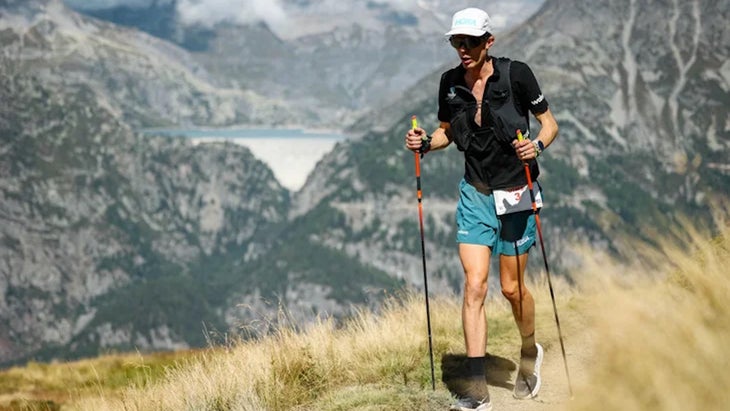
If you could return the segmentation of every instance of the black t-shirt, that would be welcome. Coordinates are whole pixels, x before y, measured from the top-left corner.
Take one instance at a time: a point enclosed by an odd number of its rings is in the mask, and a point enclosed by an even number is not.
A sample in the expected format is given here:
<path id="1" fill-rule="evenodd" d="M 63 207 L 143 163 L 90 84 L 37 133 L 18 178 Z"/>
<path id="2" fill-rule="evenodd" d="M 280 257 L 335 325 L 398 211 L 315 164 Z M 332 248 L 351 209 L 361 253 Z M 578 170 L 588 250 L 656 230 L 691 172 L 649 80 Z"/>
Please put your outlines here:
<path id="1" fill-rule="evenodd" d="M 515 98 L 516 108 L 518 112 L 524 115 L 526 107 L 535 115 L 543 113 L 548 110 L 548 103 L 543 94 L 533 73 L 527 64 L 519 61 L 513 60 L 511 64 L 510 73 L 510 81 Z M 446 100 L 450 87 L 454 85 L 460 85 L 466 87 L 466 82 L 464 76 L 466 71 L 461 64 L 443 75 L 441 81 L 439 92 L 439 104 L 438 119 L 443 122 L 450 122 L 451 116 L 450 108 Z M 454 78 L 460 79 L 460 82 L 455 84 L 445 84 L 445 79 Z M 489 118 L 483 118 L 483 125 L 488 125 Z M 495 73 L 488 79 L 488 84 L 494 80 Z M 453 71 L 457 72 L 450 75 Z"/>
<path id="2" fill-rule="evenodd" d="M 452 111 L 452 105 L 449 100 L 453 98 L 454 89 L 463 90 L 468 95 L 460 94 L 473 111 L 476 104 L 483 104 L 481 127 L 473 121 L 473 114 L 468 121 L 468 127 L 472 129 L 478 140 L 479 149 L 465 149 L 465 178 L 470 184 L 489 189 L 502 189 L 526 184 L 524 170 L 510 143 L 515 137 L 501 135 L 494 137 L 499 127 L 495 127 L 494 115 L 486 104 L 469 93 L 464 76 L 467 71 L 460 65 L 442 74 L 439 91 L 439 106 L 438 117 L 440 121 L 452 124 L 452 133 L 458 133 L 463 129 L 462 122 L 453 123 L 454 117 L 463 119 L 464 115 Z M 511 61 L 509 68 L 509 78 L 514 106 L 520 117 L 527 117 L 528 111 L 536 115 L 543 113 L 548 109 L 548 104 L 534 75 L 527 64 L 517 61 Z M 501 75 L 496 61 L 494 61 L 494 72 L 487 81 L 484 91 L 484 96 L 496 85 Z M 537 179 L 539 172 L 536 161 L 530 161 L 532 178 Z M 458 136 L 454 137 L 458 144 Z"/>

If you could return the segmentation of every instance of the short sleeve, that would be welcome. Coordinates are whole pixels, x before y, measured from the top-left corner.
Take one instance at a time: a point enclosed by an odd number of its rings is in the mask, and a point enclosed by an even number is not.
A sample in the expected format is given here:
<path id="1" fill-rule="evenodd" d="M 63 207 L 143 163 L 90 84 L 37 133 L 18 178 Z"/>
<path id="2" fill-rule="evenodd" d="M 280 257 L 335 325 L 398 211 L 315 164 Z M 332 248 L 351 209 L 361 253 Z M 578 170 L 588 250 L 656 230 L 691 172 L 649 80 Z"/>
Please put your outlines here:
<path id="1" fill-rule="evenodd" d="M 449 72 L 444 72 L 441 77 L 438 95 L 438 117 L 439 121 L 444 122 L 451 122 L 451 110 L 449 105 L 447 101 L 447 96 L 449 87 L 450 87 L 448 79 L 449 75 L 448 76 Z"/>
<path id="2" fill-rule="evenodd" d="M 526 108 L 532 113 L 536 115 L 547 111 L 548 107 L 548 103 L 532 71 L 527 64 L 517 61 L 513 61 L 511 68 L 511 76 L 512 88 L 515 93 L 515 97 L 521 107 Z"/>

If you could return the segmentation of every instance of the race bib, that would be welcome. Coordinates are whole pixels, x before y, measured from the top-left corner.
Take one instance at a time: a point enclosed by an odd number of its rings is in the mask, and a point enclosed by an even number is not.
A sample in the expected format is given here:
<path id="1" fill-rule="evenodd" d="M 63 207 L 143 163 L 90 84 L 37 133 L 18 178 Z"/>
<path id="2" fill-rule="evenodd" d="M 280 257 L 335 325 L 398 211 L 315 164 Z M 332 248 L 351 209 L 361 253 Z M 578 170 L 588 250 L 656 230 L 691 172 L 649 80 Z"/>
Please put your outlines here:
<path id="1" fill-rule="evenodd" d="M 503 215 L 532 209 L 532 201 L 528 189 L 528 185 L 507 190 L 494 190 L 493 192 L 497 215 Z M 537 208 L 541 208 L 543 204 L 540 190 L 538 184 L 533 184 L 533 191 Z"/>

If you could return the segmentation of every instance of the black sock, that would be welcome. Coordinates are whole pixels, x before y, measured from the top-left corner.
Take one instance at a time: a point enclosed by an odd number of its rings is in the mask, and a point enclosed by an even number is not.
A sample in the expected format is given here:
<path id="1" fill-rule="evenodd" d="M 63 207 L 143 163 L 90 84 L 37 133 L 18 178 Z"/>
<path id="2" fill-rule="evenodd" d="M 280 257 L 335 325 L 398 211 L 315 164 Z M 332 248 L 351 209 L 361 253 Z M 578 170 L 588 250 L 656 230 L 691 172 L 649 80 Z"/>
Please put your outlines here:
<path id="1" fill-rule="evenodd" d="M 537 348 L 535 344 L 535 332 L 527 336 L 522 336 L 522 341 L 521 356 L 524 357 L 533 358 L 537 356 Z"/>
<path id="2" fill-rule="evenodd" d="M 483 356 L 481 357 L 467 357 L 466 366 L 466 371 L 467 377 L 485 377 L 485 367 L 486 363 L 485 358 L 487 358 Z"/>

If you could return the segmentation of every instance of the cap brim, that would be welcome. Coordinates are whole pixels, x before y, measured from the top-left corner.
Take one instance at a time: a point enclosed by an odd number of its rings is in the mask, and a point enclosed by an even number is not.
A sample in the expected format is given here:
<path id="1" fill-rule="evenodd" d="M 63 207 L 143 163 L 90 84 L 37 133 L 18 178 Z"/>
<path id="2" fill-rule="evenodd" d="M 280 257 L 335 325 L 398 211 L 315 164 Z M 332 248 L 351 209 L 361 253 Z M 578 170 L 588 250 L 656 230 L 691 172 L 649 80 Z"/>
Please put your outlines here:
<path id="1" fill-rule="evenodd" d="M 464 27 L 460 28 L 456 28 L 449 31 L 444 36 L 461 35 L 467 35 L 476 37 L 480 37 L 488 32 L 485 30 L 480 30 L 472 28 L 467 28 Z"/>

